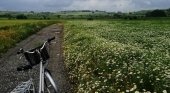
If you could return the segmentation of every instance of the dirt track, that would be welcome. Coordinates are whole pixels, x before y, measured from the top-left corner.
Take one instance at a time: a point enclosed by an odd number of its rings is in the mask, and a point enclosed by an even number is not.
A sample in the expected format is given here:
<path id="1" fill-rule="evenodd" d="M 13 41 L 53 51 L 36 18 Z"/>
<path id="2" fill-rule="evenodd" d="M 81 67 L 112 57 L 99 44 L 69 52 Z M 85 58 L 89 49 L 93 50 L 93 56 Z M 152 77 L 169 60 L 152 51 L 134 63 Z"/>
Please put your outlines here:
<path id="1" fill-rule="evenodd" d="M 50 54 L 51 58 L 48 66 L 51 71 L 53 76 L 55 80 L 58 85 L 60 93 L 71 93 L 71 86 L 69 82 L 67 71 L 65 67 L 63 56 L 62 42 L 63 40 L 63 26 L 58 24 L 59 25 L 53 24 L 55 25 L 52 25 L 43 29 L 36 34 L 33 35 L 19 43 L 15 47 L 11 49 L 5 54 L 4 54 L 0 60 L 0 93 L 8 93 L 20 83 L 23 81 L 24 81 L 28 80 L 30 75 L 33 76 L 35 83 L 36 81 L 36 86 L 37 88 L 39 71 L 39 66 L 35 66 L 33 70 L 30 70 L 33 72 L 17 72 L 16 70 L 17 66 L 19 66 L 25 64 L 27 63 L 23 60 L 25 59 L 19 60 L 19 56 L 16 55 L 16 52 L 21 48 L 28 50 L 40 44 L 48 38 L 53 36 L 57 37 L 56 38 L 52 43 L 50 47 Z"/>

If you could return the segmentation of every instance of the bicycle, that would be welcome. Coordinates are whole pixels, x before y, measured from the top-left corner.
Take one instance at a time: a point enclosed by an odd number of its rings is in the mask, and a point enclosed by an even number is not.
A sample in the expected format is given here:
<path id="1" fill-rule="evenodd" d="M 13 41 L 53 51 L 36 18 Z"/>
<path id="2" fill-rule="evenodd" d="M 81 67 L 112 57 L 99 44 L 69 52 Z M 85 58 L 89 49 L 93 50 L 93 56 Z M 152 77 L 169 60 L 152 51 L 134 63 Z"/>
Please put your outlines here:
<path id="1" fill-rule="evenodd" d="M 28 51 L 24 51 L 22 48 L 16 53 L 19 54 L 23 54 L 27 61 L 28 61 L 28 65 L 22 66 L 17 67 L 17 71 L 30 71 L 30 69 L 31 69 L 36 65 L 40 64 L 39 82 L 39 88 L 38 93 L 57 93 L 58 91 L 57 87 L 52 77 L 51 78 L 51 74 L 50 71 L 46 68 L 48 64 L 48 60 L 50 57 L 47 50 L 47 44 L 50 45 L 50 42 L 56 38 L 54 37 L 47 39 L 42 45 L 41 45 L 35 48 Z M 24 82 L 23 82 L 20 84 L 14 89 L 9 93 L 37 93 L 34 86 L 33 80 L 31 77 L 28 81 Z"/>

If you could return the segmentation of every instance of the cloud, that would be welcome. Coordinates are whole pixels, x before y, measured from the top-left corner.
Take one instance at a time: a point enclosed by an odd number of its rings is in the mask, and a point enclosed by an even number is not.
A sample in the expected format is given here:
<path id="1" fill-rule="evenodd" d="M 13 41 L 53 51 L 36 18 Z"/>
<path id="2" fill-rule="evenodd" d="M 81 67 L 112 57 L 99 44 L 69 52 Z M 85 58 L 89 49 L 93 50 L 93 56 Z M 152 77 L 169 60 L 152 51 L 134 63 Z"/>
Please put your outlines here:
<path id="1" fill-rule="evenodd" d="M 114 11 L 134 11 L 144 9 L 149 9 L 164 8 L 168 8 L 170 7 L 169 3 L 170 5 L 170 0 L 76 0 L 68 7 L 66 8 L 69 9 L 88 9 L 97 10 L 95 9 L 99 10 Z"/>
<path id="2" fill-rule="evenodd" d="M 2 1 L 1 1 L 0 5 L 2 10 L 20 10 L 18 11 L 22 10 L 20 11 L 29 10 L 33 10 L 31 9 L 35 10 L 33 9 L 37 10 L 38 8 L 42 8 L 43 6 L 42 5 L 38 5 L 39 1 L 37 0 L 35 0 L 33 3 L 33 0 L 24 0 L 26 1 L 22 0 L 4 0 Z"/>
<path id="3" fill-rule="evenodd" d="M 141 10 L 154 9 L 164 9 L 162 8 L 166 9 L 164 8 L 170 8 L 170 4 L 169 6 L 170 2 L 170 0 L 133 0 L 133 4 L 135 5 L 133 10 Z"/>
<path id="4" fill-rule="evenodd" d="M 55 11 L 60 10 L 58 11 L 62 10 L 63 6 L 64 7 L 70 6 L 68 5 L 73 1 L 71 0 L 66 0 L 68 1 L 64 0 L 3 0 L 2 2 L 1 0 L 0 7 L 1 5 L 0 10 L 14 10 L 29 11 L 33 10 L 34 11 Z"/>
<path id="5" fill-rule="evenodd" d="M 53 11 L 70 10 L 97 10 L 114 11 L 132 11 L 149 9 L 164 8 L 170 8 L 170 0 L 2 0 L 0 4 L 0 10 L 13 10 L 32 11 L 30 10 L 37 11 Z"/>
<path id="6" fill-rule="evenodd" d="M 116 11 L 122 11 L 126 10 L 127 6 L 128 8 L 132 7 L 128 5 L 130 4 L 132 0 L 85 0 L 83 1 L 75 1 L 68 7 L 66 8 L 69 9 L 81 9 L 79 10 L 83 9 L 98 10 L 103 10 L 110 11 L 110 10 L 114 11 L 118 10 Z"/>

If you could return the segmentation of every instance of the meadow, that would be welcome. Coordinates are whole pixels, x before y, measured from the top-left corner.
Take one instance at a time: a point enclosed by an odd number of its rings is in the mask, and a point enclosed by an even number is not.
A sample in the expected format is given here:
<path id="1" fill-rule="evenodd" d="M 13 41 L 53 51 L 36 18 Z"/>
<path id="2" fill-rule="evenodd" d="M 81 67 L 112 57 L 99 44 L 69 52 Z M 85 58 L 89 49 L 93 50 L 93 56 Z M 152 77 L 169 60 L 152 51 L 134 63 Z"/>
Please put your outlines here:
<path id="1" fill-rule="evenodd" d="M 34 34 L 44 27 L 45 27 L 56 22 L 56 21 L 40 20 L 0 20 L 0 56 L 3 52 L 4 53 L 10 48 L 14 46 L 15 46 L 15 44 L 33 34 Z"/>
<path id="2" fill-rule="evenodd" d="M 70 78 L 74 86 L 75 93 L 123 93 L 127 92 L 132 93 L 146 92 L 151 93 L 155 92 L 160 93 L 170 93 L 170 25 L 170 20 L 108 20 L 95 20 L 91 21 L 83 20 L 70 20 L 65 22 L 64 50 L 65 61 L 66 65 L 69 70 Z"/>
<path id="3" fill-rule="evenodd" d="M 6 26 L 12 26 L 19 25 L 27 23 L 36 23 L 41 21 L 43 20 L 10 20 L 4 19 L 6 20 L 0 20 L 0 28 Z"/>
<path id="4" fill-rule="evenodd" d="M 160 19 L 161 20 L 153 19 L 151 20 L 88 20 L 63 20 L 64 26 L 64 52 L 65 62 L 67 67 L 69 71 L 71 82 L 74 86 L 75 93 L 121 93 L 125 92 L 134 93 L 146 92 L 169 93 L 170 91 L 170 25 L 170 20 Z M 0 20 L 0 54 L 5 53 L 9 48 L 13 47 L 17 43 L 31 35 L 34 34 L 42 28 L 57 22 L 58 21 L 38 20 Z"/>

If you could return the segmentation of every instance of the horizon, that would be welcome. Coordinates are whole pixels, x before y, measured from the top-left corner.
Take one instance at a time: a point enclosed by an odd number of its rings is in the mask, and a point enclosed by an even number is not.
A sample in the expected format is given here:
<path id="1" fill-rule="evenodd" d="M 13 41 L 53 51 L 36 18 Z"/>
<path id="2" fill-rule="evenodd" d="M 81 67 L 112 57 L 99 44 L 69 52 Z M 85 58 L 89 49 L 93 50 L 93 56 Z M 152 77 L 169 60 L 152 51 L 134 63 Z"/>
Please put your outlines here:
<path id="1" fill-rule="evenodd" d="M 43 12 L 53 12 L 66 11 L 77 10 L 75 11 L 84 10 L 98 10 L 110 12 L 119 12 L 117 11 L 124 12 L 132 12 L 146 10 L 162 9 L 166 9 L 170 8 L 170 0 L 145 0 L 141 1 L 137 0 L 100 0 L 70 0 L 66 1 L 58 0 L 53 1 L 53 0 L 16 0 L 10 1 L 12 0 L 4 0 L 6 1 L 1 1 L 0 6 L 0 11 L 21 11 L 19 12 L 26 11 Z"/>
<path id="2" fill-rule="evenodd" d="M 94 11 L 105 12 L 109 12 L 107 13 L 111 12 L 115 13 L 120 12 L 124 13 L 135 12 L 144 11 L 157 10 L 163 10 L 170 9 L 170 7 L 168 8 L 167 8 L 157 9 L 159 8 L 151 9 L 140 10 L 134 11 L 125 12 L 119 11 L 112 11 L 98 10 L 68 10 L 54 11 L 38 11 L 28 10 L 30 11 L 22 10 L 18 11 L 20 10 L 0 10 L 0 12 L 33 12 L 37 13 L 46 12 L 54 13 L 61 12 L 82 12 L 89 11 L 90 12 Z"/>

